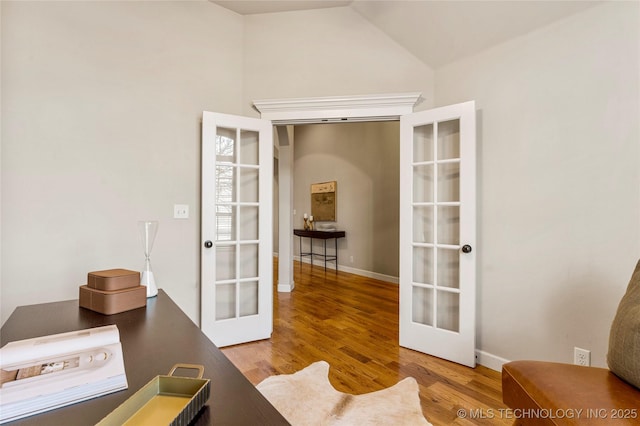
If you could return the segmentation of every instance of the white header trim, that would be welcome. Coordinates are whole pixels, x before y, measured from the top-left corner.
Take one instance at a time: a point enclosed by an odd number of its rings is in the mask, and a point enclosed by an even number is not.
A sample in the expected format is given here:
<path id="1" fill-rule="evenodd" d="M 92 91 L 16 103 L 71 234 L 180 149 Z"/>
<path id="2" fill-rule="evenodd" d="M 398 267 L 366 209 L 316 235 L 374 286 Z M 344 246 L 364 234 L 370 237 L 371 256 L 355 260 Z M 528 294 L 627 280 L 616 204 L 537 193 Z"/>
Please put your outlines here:
<path id="1" fill-rule="evenodd" d="M 253 102 L 254 106 L 261 114 L 261 118 L 270 120 L 275 124 L 289 124 L 357 121 L 376 121 L 397 120 L 401 115 L 411 113 L 415 105 L 423 100 L 420 92 L 408 93 L 328 97 L 258 100 Z"/>

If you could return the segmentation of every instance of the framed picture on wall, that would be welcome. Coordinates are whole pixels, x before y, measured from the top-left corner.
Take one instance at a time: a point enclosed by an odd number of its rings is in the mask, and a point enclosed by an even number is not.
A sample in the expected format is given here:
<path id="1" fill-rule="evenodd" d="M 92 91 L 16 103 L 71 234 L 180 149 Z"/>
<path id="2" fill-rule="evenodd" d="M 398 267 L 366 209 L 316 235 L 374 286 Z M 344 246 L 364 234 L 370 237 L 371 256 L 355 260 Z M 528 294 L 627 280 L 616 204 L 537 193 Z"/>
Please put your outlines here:
<path id="1" fill-rule="evenodd" d="M 336 221 L 337 181 L 331 181 L 329 182 L 317 183 L 311 185 L 311 209 L 314 222 L 323 221 Z"/>

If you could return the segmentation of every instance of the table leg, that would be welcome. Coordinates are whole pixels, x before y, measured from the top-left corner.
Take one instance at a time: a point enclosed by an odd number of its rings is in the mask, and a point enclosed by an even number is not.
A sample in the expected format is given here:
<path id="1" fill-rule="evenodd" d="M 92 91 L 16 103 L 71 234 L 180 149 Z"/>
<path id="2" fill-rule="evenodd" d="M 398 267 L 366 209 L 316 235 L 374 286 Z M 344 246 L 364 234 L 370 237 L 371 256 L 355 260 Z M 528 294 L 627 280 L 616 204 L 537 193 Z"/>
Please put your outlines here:
<path id="1" fill-rule="evenodd" d="M 324 267 L 326 273 L 327 260 L 326 249 L 326 239 L 324 239 Z"/>

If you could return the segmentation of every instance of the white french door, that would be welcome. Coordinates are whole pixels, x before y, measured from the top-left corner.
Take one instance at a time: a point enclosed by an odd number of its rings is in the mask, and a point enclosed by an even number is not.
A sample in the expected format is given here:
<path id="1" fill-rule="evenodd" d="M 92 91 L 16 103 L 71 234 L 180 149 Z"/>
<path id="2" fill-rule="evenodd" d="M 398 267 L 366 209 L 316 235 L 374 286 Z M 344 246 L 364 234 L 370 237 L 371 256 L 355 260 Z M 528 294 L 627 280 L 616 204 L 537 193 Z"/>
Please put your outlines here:
<path id="1" fill-rule="evenodd" d="M 209 112 L 204 112 L 202 134 L 201 305 L 201 329 L 218 346 L 226 346 L 270 337 L 273 326 L 272 314 L 273 310 L 272 219 L 273 150 L 271 121 Z"/>
<path id="2" fill-rule="evenodd" d="M 475 318 L 476 292 L 475 241 L 476 235 L 475 102 L 459 104 L 401 116 L 400 125 L 400 345 L 469 366 L 475 367 Z"/>

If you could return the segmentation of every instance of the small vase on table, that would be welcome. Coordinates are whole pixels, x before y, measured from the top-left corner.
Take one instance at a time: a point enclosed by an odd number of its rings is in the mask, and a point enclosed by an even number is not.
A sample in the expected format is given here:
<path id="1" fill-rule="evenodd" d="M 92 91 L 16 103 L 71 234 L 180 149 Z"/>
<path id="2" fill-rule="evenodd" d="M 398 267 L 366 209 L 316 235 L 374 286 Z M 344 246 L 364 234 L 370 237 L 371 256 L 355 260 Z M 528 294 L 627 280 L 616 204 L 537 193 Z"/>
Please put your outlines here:
<path id="1" fill-rule="evenodd" d="M 141 276 L 141 283 L 139 284 L 146 286 L 147 290 L 147 298 L 153 297 L 157 296 L 158 292 L 153 273 L 151 269 L 150 259 L 150 255 L 157 232 L 158 226 L 158 221 L 139 221 L 138 224 L 144 250 L 145 260 L 145 266 Z"/>

